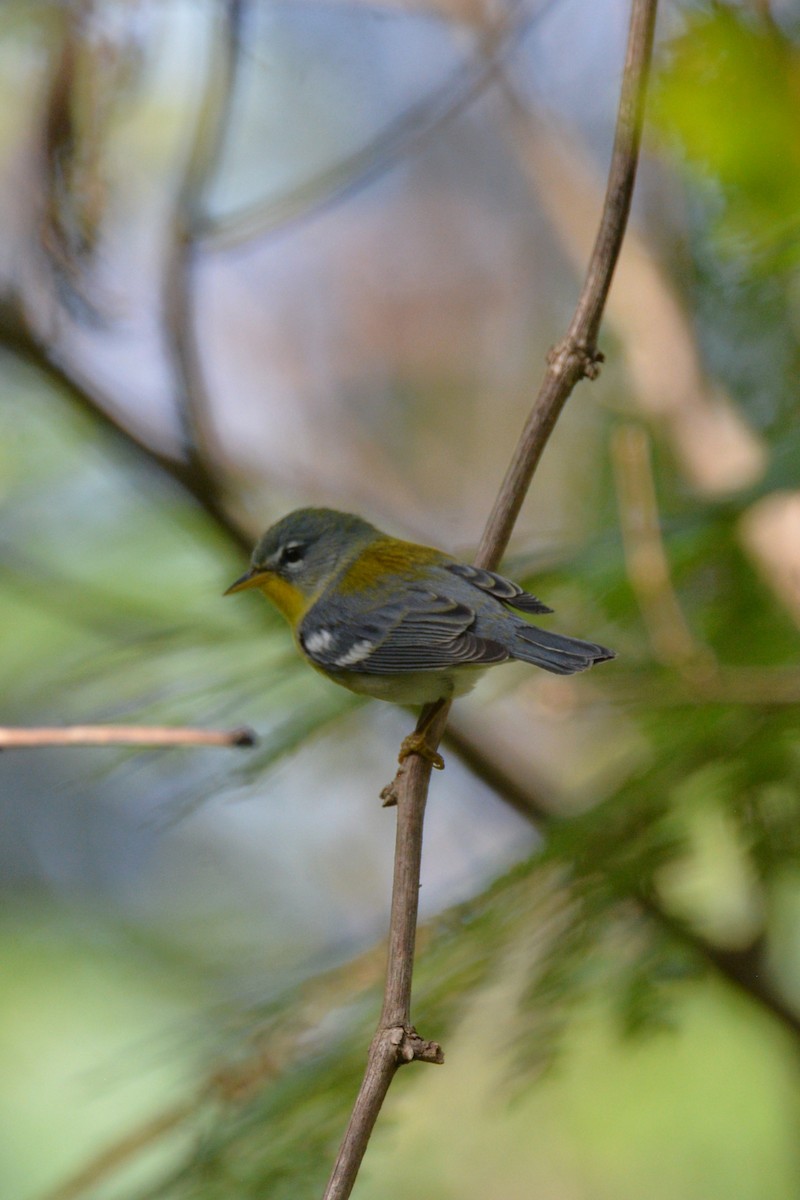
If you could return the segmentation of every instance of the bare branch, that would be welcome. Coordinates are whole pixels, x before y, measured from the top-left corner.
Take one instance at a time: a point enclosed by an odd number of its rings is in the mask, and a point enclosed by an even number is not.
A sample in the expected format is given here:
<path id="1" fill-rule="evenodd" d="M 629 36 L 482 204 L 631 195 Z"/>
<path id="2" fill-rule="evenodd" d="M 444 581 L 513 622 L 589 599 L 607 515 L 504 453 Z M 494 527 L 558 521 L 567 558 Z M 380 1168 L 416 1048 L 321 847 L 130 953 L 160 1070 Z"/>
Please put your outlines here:
<path id="1" fill-rule="evenodd" d="M 398 807 L 388 958 L 383 1005 L 379 1024 L 369 1050 L 367 1067 L 334 1168 L 324 1194 L 326 1200 L 342 1200 L 350 1194 L 370 1137 L 388 1089 L 398 1067 L 417 1058 L 438 1063 L 444 1062 L 441 1048 L 420 1038 L 410 1024 L 410 1005 L 418 904 L 424 814 L 432 764 L 419 756 L 411 756 L 402 772 L 408 788 L 401 795 Z"/>
<path id="2" fill-rule="evenodd" d="M 596 339 L 627 223 L 639 154 L 644 104 L 652 47 L 657 1 L 633 0 L 629 36 L 614 145 L 601 220 L 580 297 L 565 338 L 551 351 L 548 369 L 489 518 L 476 557 L 476 565 L 489 569 L 499 565 L 541 455 L 562 409 L 573 388 L 583 377 L 596 378 L 602 358 L 596 348 Z"/>
<path id="3" fill-rule="evenodd" d="M 505 550 L 537 464 L 567 398 L 581 377 L 595 378 L 601 358 L 595 348 L 598 329 L 627 222 L 639 153 L 644 99 L 652 49 L 657 0 L 632 0 L 629 37 L 609 179 L 598 234 L 576 310 L 565 337 L 551 354 L 548 369 L 492 511 L 475 560 L 480 567 L 496 567 Z M 370 1049 L 366 1072 L 333 1171 L 324 1193 L 324 1200 L 344 1200 L 351 1194 L 373 1127 L 398 1065 L 419 1056 L 407 1039 L 416 1033 L 410 1023 L 410 1003 L 421 859 L 422 831 L 431 764 L 413 755 L 402 766 L 388 792 L 397 805 L 397 836 L 387 972 L 382 1015 Z M 426 739 L 434 750 L 443 734 L 450 702 L 440 702 L 435 718 L 426 720 Z"/>
<path id="4" fill-rule="evenodd" d="M 28 728 L 0 727 L 0 749 L 87 745 L 102 746 L 123 745 L 176 746 L 254 746 L 257 740 L 255 733 L 247 727 L 240 727 L 229 731 L 205 730 L 182 727 L 109 725 L 77 725 L 64 727 L 34 727 Z"/>

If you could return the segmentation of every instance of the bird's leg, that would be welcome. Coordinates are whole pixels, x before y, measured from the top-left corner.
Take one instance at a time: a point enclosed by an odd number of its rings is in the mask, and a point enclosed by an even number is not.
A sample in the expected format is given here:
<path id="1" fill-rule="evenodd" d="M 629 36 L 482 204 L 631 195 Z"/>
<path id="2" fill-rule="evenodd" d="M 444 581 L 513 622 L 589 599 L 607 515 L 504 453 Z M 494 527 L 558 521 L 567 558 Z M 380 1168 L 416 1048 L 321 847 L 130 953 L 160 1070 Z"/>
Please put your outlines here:
<path id="1" fill-rule="evenodd" d="M 443 770 L 445 765 L 442 756 L 427 743 L 427 732 L 433 720 L 440 710 L 440 701 L 424 705 L 414 732 L 403 739 L 398 760 L 402 764 L 411 754 L 416 754 L 429 762 L 436 769 Z"/>

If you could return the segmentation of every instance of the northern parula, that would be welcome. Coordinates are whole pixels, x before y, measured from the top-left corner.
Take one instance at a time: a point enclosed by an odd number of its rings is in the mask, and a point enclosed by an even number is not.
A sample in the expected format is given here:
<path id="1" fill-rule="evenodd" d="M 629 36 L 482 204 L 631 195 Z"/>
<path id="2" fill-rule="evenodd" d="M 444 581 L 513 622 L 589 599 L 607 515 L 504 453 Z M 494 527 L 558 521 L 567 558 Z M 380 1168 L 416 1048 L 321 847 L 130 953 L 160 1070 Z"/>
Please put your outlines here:
<path id="1" fill-rule="evenodd" d="M 265 532 L 254 549 L 250 569 L 227 589 L 226 594 L 258 587 L 288 619 L 301 655 L 322 674 L 353 691 L 400 704 L 423 705 L 469 692 L 485 668 L 512 660 L 528 662 L 560 675 L 572 674 L 614 657 L 614 653 L 600 645 L 547 631 L 524 620 L 514 612 L 543 614 L 553 610 L 516 584 L 495 573 L 458 562 L 440 550 L 391 537 L 358 516 L 324 508 L 302 508 L 288 514 Z M 406 746 L 406 753 L 425 751 L 419 740 Z M 444 765 L 434 751 L 429 756 L 436 766 Z"/>

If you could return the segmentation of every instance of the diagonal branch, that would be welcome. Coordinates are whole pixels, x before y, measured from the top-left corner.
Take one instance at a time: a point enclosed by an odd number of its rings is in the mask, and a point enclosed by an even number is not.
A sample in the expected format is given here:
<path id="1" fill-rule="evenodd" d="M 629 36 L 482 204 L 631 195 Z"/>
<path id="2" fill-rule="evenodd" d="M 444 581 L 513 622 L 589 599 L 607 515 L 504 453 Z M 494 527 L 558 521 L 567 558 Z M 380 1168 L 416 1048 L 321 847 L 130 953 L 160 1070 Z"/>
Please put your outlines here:
<path id="1" fill-rule="evenodd" d="M 609 178 L 599 229 L 581 293 L 566 336 L 550 354 L 547 372 L 504 479 L 478 549 L 476 565 L 495 568 L 502 557 L 537 464 L 565 402 L 581 377 L 595 378 L 602 358 L 596 347 L 597 334 L 627 222 L 638 161 L 644 101 L 652 49 L 657 0 L 632 0 L 629 36 Z M 410 1022 L 411 985 L 414 956 L 424 814 L 431 771 L 430 763 L 413 755 L 397 774 L 389 795 L 397 804 L 397 829 L 388 961 L 382 1015 L 370 1048 L 366 1072 L 334 1168 L 324 1193 L 324 1200 L 345 1200 L 351 1193 L 374 1125 L 395 1072 L 402 1063 L 418 1058 L 442 1062 L 440 1048 L 419 1038 Z M 439 702 L 439 711 L 427 728 L 426 739 L 435 748 L 446 724 L 450 702 Z"/>
<path id="2" fill-rule="evenodd" d="M 303 221 L 355 194 L 420 146 L 446 123 L 457 117 L 495 82 L 498 70 L 516 49 L 522 37 L 546 14 L 555 0 L 547 0 L 532 14 L 520 0 L 513 0 L 498 17 L 483 19 L 474 54 L 443 83 L 405 110 L 362 147 L 279 197 L 257 200 L 239 211 L 223 216 L 206 214 L 198 218 L 194 231 L 206 250 L 225 251 L 271 234 Z"/>
<path id="3" fill-rule="evenodd" d="M 33 328 L 16 299 L 0 304 L 0 346 L 43 373 L 71 404 L 88 415 L 118 447 L 139 465 L 154 467 L 186 491 L 234 544 L 249 552 L 252 548 L 252 535 L 230 515 L 221 498 L 219 488 L 212 485 L 209 471 L 199 467 L 196 458 L 190 463 L 163 450 L 153 441 L 136 432 L 124 419 L 110 394 L 101 386 L 70 363 Z"/>
<path id="4" fill-rule="evenodd" d="M 596 378 L 603 359 L 595 344 L 627 223 L 640 149 L 644 105 L 654 29 L 657 0 L 649 4 L 633 0 L 628 45 L 623 75 L 616 131 L 602 215 L 580 296 L 565 338 L 551 350 L 545 376 L 490 515 L 476 557 L 476 565 L 492 570 L 499 564 L 545 446 L 569 395 L 582 377 Z"/>

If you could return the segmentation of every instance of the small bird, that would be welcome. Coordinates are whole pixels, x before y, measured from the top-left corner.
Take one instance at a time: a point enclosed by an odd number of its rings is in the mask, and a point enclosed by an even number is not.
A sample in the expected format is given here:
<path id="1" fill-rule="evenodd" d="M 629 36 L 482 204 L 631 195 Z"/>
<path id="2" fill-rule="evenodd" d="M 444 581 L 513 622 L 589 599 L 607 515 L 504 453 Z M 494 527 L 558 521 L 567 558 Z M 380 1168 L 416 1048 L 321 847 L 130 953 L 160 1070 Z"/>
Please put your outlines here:
<path id="1" fill-rule="evenodd" d="M 302 508 L 289 513 L 265 532 L 254 549 L 250 569 L 227 589 L 225 595 L 258 587 L 288 620 L 301 655 L 322 674 L 352 691 L 399 704 L 426 705 L 415 733 L 405 740 L 400 758 L 417 752 L 441 769 L 444 760 L 426 742 L 427 718 L 435 714 L 435 702 L 467 693 L 485 668 L 513 660 L 529 662 L 556 674 L 569 675 L 615 657 L 603 646 L 547 631 L 526 621 L 516 613 L 545 614 L 553 610 L 513 582 L 493 572 L 458 562 L 442 551 L 391 537 L 356 515 L 325 508 Z"/>

